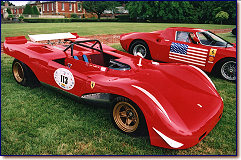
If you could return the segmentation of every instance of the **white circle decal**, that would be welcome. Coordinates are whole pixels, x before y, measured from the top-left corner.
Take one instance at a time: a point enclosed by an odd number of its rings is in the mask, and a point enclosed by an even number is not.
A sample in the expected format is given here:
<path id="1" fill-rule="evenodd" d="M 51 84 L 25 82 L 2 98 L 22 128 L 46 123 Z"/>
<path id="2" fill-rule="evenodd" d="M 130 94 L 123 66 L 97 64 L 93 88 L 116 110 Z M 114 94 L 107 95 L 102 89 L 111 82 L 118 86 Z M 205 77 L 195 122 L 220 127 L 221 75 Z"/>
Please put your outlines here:
<path id="1" fill-rule="evenodd" d="M 74 77 L 73 77 L 72 73 L 68 70 L 64 68 L 61 68 L 57 69 L 54 73 L 54 78 L 56 83 L 62 88 L 66 90 L 70 90 L 74 87 L 75 83 Z"/>

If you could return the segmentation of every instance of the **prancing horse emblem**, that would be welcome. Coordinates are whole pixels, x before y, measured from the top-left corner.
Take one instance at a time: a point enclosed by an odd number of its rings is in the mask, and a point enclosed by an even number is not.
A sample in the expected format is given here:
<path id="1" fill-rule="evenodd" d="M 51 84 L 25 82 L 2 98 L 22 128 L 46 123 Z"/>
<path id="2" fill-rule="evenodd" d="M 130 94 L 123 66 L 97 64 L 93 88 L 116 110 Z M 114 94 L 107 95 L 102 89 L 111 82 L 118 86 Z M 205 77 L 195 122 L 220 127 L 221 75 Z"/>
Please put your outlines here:
<path id="1" fill-rule="evenodd" d="M 91 89 L 93 89 L 95 85 L 95 82 L 91 81 Z"/>

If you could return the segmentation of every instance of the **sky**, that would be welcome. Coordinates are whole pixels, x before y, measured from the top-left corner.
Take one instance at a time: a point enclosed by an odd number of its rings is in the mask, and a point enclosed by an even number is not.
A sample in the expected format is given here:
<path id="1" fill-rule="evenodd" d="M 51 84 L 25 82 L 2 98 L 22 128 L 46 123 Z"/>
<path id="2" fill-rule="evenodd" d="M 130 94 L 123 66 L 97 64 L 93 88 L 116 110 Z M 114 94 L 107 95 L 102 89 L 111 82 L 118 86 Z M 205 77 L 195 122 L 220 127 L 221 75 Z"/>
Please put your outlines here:
<path id="1" fill-rule="evenodd" d="M 16 6 L 20 6 L 25 5 L 30 1 L 9 1 L 12 3 Z"/>

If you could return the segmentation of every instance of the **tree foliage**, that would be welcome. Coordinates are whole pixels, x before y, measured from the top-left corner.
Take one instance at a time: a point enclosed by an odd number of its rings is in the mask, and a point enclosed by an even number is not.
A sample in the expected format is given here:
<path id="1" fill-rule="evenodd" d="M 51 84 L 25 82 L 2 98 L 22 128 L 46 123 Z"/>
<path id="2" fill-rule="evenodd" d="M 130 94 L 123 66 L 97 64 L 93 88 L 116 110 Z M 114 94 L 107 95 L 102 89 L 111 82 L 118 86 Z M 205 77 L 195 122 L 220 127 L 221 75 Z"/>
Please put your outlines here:
<path id="1" fill-rule="evenodd" d="M 36 6 L 33 6 L 32 9 L 34 15 L 40 15 L 40 14 Z"/>
<path id="2" fill-rule="evenodd" d="M 23 14 L 33 14 L 33 10 L 31 6 L 28 4 L 27 3 L 24 9 Z"/>
<path id="3" fill-rule="evenodd" d="M 11 6 L 15 6 L 15 5 L 8 1 L 2 1 L 1 2 L 1 6 L 4 6 L 5 4 L 5 2 L 8 2 L 8 5 Z"/>
<path id="4" fill-rule="evenodd" d="M 227 12 L 230 16 L 224 23 L 235 24 L 236 22 L 236 1 L 222 1 L 218 2 L 212 1 L 131 1 L 127 3 L 127 8 L 129 11 L 130 17 L 136 19 L 142 19 L 149 20 L 155 22 L 155 21 L 160 22 L 164 22 L 199 23 L 212 23 L 217 22 L 215 16 L 221 11 Z"/>
<path id="5" fill-rule="evenodd" d="M 8 8 L 7 7 L 7 12 L 8 14 L 12 14 L 11 10 Z"/>
<path id="6" fill-rule="evenodd" d="M 229 14 L 227 12 L 221 11 L 218 13 L 216 13 L 218 14 L 214 17 L 217 18 L 218 21 L 221 21 L 221 25 L 223 20 L 227 20 L 229 18 Z"/>
<path id="7" fill-rule="evenodd" d="M 115 10 L 113 9 L 119 5 L 119 2 L 115 1 L 83 1 L 83 8 L 88 12 L 96 13 L 98 17 L 98 20 L 100 20 L 100 17 L 104 10 L 110 9 L 111 10 Z"/>

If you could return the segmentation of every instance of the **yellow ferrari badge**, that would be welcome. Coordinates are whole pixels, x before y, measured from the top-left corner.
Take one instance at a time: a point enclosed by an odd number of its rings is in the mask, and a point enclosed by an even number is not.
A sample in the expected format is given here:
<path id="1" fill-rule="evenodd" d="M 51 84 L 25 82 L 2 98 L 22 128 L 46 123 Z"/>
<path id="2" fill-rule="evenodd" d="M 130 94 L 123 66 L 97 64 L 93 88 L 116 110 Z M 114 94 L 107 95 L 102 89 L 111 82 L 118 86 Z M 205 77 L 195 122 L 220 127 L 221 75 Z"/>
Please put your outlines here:
<path id="1" fill-rule="evenodd" d="M 210 51 L 209 56 L 215 57 L 217 50 L 218 49 L 212 49 L 211 47 Z"/>
<path id="2" fill-rule="evenodd" d="M 95 85 L 95 82 L 91 81 L 91 89 L 93 89 Z"/>

